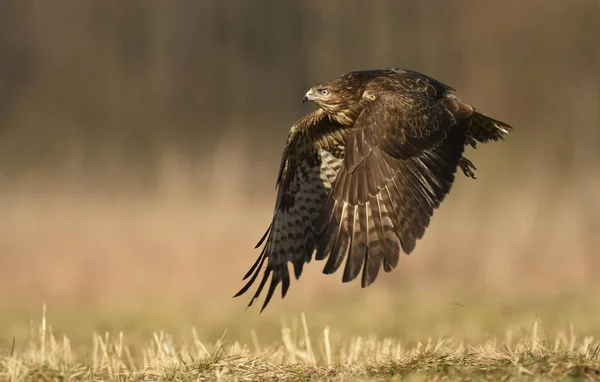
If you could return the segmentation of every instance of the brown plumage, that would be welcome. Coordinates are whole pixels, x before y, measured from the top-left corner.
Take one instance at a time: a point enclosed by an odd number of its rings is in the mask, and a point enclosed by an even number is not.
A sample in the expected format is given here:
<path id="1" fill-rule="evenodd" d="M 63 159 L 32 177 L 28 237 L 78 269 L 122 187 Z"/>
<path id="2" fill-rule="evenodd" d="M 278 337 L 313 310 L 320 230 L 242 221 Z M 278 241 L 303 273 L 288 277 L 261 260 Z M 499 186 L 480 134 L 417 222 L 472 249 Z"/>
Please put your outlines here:
<path id="1" fill-rule="evenodd" d="M 250 302 L 249 307 L 271 279 L 261 311 L 267 306 L 279 284 L 284 298 L 290 284 L 288 263 L 292 263 L 295 279 L 300 277 L 304 265 L 314 258 L 326 261 L 323 272 L 331 275 L 344 264 L 342 282 L 348 282 L 361 275 L 361 286 L 366 287 L 375 280 L 381 267 L 388 272 L 396 267 L 401 251 L 409 255 L 423 235 L 433 213 L 451 189 L 458 166 L 466 175 L 474 178 L 474 165 L 463 156 L 464 146 L 501 139 L 511 131 L 510 125 L 488 117 L 456 97 L 454 89 L 432 78 L 403 68 L 350 72 L 334 80 L 315 85 L 306 93 L 304 100 L 313 102 L 320 107 L 295 123 L 291 128 L 283 155 L 277 183 L 278 192 L 274 215 L 271 225 L 256 247 L 264 245 L 260 255 L 243 279 L 250 279 L 235 297 L 245 293 L 257 279 L 266 263 L 258 288 Z"/>

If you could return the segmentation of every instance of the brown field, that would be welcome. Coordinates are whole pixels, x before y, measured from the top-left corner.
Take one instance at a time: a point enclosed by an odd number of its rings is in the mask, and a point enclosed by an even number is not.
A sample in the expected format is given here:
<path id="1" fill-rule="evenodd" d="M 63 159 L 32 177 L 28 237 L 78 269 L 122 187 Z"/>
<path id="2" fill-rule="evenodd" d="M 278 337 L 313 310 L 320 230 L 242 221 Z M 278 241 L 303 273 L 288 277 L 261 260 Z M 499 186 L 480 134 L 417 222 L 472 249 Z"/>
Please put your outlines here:
<path id="1" fill-rule="evenodd" d="M 240 379 L 385 378 L 398 374 L 419 379 L 435 376 L 484 378 L 486 369 L 494 375 L 530 378 L 597 375 L 600 371 L 597 347 L 600 336 L 600 297 L 596 273 L 598 268 L 596 228 L 600 211 L 595 194 L 600 178 L 586 177 L 553 185 L 539 168 L 527 183 L 502 182 L 511 172 L 479 161 L 479 179 L 474 181 L 459 175 L 456 187 L 435 215 L 430 228 L 412 256 L 404 256 L 395 272 L 381 275 L 375 284 L 363 290 L 357 283 L 341 284 L 341 275 L 322 276 L 320 262 L 311 263 L 301 279 L 293 283 L 286 300 L 277 299 L 259 316 L 257 307 L 244 310 L 248 298 L 231 299 L 257 252 L 252 248 L 269 222 L 274 190 L 245 197 L 227 184 L 212 183 L 213 191 L 198 193 L 188 179 L 194 178 L 172 160 L 165 160 L 160 190 L 144 193 L 132 187 L 103 192 L 90 191 L 84 182 L 37 177 L 6 188 L 1 197 L 4 218 L 0 225 L 3 261 L 0 278 L 1 373 L 7 378 L 84 378 Z M 301 315 L 306 314 L 312 349 L 307 346 Z M 45 333 L 41 338 L 42 305 L 46 304 Z M 234 175 L 216 179 L 236 179 Z"/>

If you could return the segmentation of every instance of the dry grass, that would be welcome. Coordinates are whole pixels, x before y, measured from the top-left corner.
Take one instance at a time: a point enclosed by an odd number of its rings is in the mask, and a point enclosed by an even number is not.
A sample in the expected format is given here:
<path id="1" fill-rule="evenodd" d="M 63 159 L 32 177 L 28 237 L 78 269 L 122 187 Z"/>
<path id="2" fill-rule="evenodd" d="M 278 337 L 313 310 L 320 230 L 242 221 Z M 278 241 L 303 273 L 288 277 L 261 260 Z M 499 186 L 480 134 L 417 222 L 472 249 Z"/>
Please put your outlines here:
<path id="1" fill-rule="evenodd" d="M 591 337 L 578 338 L 572 327 L 569 333 L 560 333 L 554 338 L 542 335 L 537 320 L 527 335 L 517 338 L 508 330 L 504 339 L 492 339 L 479 344 L 471 344 L 452 338 L 431 338 L 424 342 L 409 346 L 394 338 L 353 337 L 336 346 L 332 343 L 329 326 L 318 332 L 309 330 L 305 316 L 301 315 L 301 330 L 282 325 L 280 338 L 272 344 L 263 344 L 255 333 L 251 345 L 228 341 L 226 334 L 214 344 L 203 343 L 194 328 L 187 339 L 179 342 L 165 332 L 155 332 L 139 350 L 141 355 L 135 358 L 124 334 L 94 333 L 87 351 L 75 353 L 67 336 L 59 337 L 53 335 L 44 315 L 27 348 L 14 347 L 0 355 L 0 378 L 13 381 L 26 380 L 162 380 L 168 381 L 207 380 L 291 380 L 295 381 L 314 380 L 415 379 L 486 379 L 563 380 L 567 378 L 600 379 L 600 344 Z"/>

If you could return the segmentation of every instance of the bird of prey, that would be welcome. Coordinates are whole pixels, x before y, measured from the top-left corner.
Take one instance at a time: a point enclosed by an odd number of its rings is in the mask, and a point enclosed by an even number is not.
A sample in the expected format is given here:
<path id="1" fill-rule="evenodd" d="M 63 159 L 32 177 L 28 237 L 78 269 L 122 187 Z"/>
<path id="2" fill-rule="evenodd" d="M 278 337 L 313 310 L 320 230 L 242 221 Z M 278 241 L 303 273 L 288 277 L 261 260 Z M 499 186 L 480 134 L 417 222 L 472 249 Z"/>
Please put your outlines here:
<path id="1" fill-rule="evenodd" d="M 397 266 L 401 252 L 410 254 L 423 236 L 431 217 L 450 190 L 458 167 L 469 177 L 474 178 L 475 165 L 463 156 L 465 146 L 503 139 L 513 128 L 507 124 L 489 117 L 457 97 L 455 89 L 421 73 L 404 69 L 392 68 L 349 72 L 333 80 L 320 83 L 310 88 L 302 100 L 314 102 L 318 108 L 294 123 L 290 130 L 282 158 L 277 181 L 278 192 L 272 222 L 256 248 L 264 245 L 257 260 L 244 277 L 247 282 L 235 297 L 246 292 L 262 272 L 262 278 L 248 306 L 258 297 L 270 278 L 270 282 L 261 311 L 267 306 L 279 284 L 284 298 L 291 282 L 288 264 L 292 263 L 295 279 L 300 277 L 305 263 L 313 259 L 326 260 L 322 273 L 333 274 L 344 264 L 342 282 L 350 282 L 361 274 L 361 286 L 365 287 L 373 283 L 382 267 L 388 273 Z"/>

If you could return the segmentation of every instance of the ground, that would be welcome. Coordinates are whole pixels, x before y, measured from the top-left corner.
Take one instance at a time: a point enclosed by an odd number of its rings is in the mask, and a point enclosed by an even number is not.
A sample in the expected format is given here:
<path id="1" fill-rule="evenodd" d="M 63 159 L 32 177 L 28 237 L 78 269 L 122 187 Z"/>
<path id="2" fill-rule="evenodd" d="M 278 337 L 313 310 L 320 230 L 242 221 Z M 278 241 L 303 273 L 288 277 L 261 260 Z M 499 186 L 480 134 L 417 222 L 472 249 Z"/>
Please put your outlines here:
<path id="1" fill-rule="evenodd" d="M 510 312 L 499 312 L 490 302 L 469 307 L 451 304 L 441 309 L 424 308 L 410 316 L 399 304 L 394 312 L 376 312 L 373 317 L 345 312 L 327 315 L 324 309 L 293 317 L 276 314 L 259 315 L 252 310 L 223 313 L 220 326 L 209 319 L 202 323 L 202 311 L 190 315 L 192 322 L 226 328 L 213 340 L 205 326 L 176 327 L 184 321 L 183 307 L 173 309 L 174 316 L 167 320 L 149 309 L 125 315 L 103 316 L 104 331 L 90 330 L 81 322 L 85 317 L 100 322 L 101 313 L 90 311 L 52 313 L 52 307 L 42 307 L 39 318 L 29 324 L 29 334 L 24 334 L 25 321 L 7 326 L 17 335 L 10 338 L 9 332 L 3 332 L 0 360 L 0 380 L 117 380 L 127 381 L 156 380 L 176 381 L 219 380 L 281 380 L 296 381 L 319 380 L 407 380 L 457 379 L 465 380 L 555 380 L 600 378 L 600 342 L 588 333 L 598 333 L 598 313 L 592 305 L 571 310 L 581 315 L 575 319 L 582 329 L 565 321 L 570 315 L 550 303 L 540 309 L 540 314 L 529 314 L 523 305 Z M 391 314 L 405 323 L 400 325 L 384 318 Z M 174 329 L 172 333 L 159 330 L 162 322 Z M 51 316 L 60 323 L 61 330 L 53 329 Z M 387 333 L 391 335 L 366 334 L 369 327 L 376 333 Z M 327 319 L 339 320 L 327 325 Z M 228 331 L 227 321 L 234 322 Z M 244 320 L 253 323 L 245 327 Z"/>

